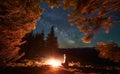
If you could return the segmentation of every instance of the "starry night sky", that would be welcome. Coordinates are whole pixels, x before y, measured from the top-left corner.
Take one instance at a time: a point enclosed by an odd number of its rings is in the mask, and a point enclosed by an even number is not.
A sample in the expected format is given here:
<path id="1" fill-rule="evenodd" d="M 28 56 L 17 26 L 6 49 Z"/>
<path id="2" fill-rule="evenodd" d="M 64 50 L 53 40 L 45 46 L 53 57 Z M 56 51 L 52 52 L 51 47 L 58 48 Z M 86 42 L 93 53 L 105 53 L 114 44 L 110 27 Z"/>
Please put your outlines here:
<path id="1" fill-rule="evenodd" d="M 86 44 L 81 41 L 81 38 L 84 37 L 84 34 L 80 32 L 80 30 L 74 25 L 75 26 L 71 26 L 68 20 L 68 14 L 72 13 L 71 12 L 70 8 L 69 10 L 64 10 L 63 7 L 55 8 L 51 9 L 50 7 L 49 9 L 49 5 L 45 3 L 40 3 L 40 5 L 43 9 L 44 7 L 44 11 L 41 17 L 40 16 L 40 20 L 37 21 L 36 28 L 34 31 L 35 35 L 37 33 L 41 33 L 43 30 L 45 34 L 45 37 L 47 37 L 47 35 L 50 31 L 51 27 L 54 26 L 55 35 L 58 37 L 59 48 L 71 48 L 86 47 L 92 47 L 96 46 L 96 43 L 99 42 L 110 42 L 110 40 L 112 40 L 116 42 L 120 45 L 120 23 L 116 23 L 116 25 L 112 26 L 109 33 L 108 34 L 104 33 L 104 29 L 101 29 L 100 33 L 99 31 L 98 34 L 91 40 L 93 41 L 89 44 Z"/>

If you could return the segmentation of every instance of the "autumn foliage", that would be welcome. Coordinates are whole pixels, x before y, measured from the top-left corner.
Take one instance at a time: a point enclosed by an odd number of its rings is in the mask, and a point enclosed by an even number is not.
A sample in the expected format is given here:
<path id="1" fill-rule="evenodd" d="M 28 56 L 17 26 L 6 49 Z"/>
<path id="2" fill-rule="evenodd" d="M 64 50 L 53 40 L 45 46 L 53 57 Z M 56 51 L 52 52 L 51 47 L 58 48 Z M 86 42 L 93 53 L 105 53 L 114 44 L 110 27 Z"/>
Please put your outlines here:
<path id="1" fill-rule="evenodd" d="M 21 42 L 21 38 L 28 32 L 34 29 L 35 29 L 36 22 L 42 12 L 42 9 L 40 9 L 38 4 L 38 0 L 0 0 L 0 62 L 2 61 L 6 61 L 6 62 L 12 59 L 12 58 L 16 58 L 16 57 L 21 55 L 17 55 L 17 53 L 19 50 L 19 45 L 23 44 Z"/>
<path id="2" fill-rule="evenodd" d="M 0 62 L 4 60 L 7 61 L 18 56 L 17 53 L 19 50 L 19 45 L 23 44 L 20 42 L 22 37 L 27 33 L 34 29 L 35 29 L 35 25 L 38 18 L 40 18 L 40 14 L 41 15 L 43 10 L 42 9 L 39 5 L 39 2 L 47 2 L 50 6 L 52 8 L 62 6 L 65 8 L 63 9 L 72 9 L 72 13 L 70 14 L 69 15 L 69 20 L 73 25 L 77 25 L 81 32 L 85 33 L 85 37 L 81 40 L 86 43 L 90 43 L 92 38 L 93 38 L 97 31 L 98 32 L 101 28 L 105 28 L 106 33 L 108 33 L 109 29 L 115 22 L 119 22 L 120 18 L 120 1 L 118 0 L 0 0 Z M 113 16 L 117 18 L 117 19 L 112 18 Z M 112 13 L 114 12 L 115 14 Z"/>
<path id="3" fill-rule="evenodd" d="M 56 7 L 63 6 L 65 10 L 67 9 L 71 9 L 72 11 L 72 13 L 67 15 L 69 16 L 69 19 L 68 20 L 70 21 L 71 25 L 76 25 L 80 30 L 80 31 L 84 33 L 85 37 L 84 36 L 81 40 L 85 43 L 91 43 L 91 40 L 97 33 L 101 28 L 104 28 L 106 33 L 108 33 L 110 28 L 117 22 L 120 22 L 120 1 L 118 0 L 42 0 L 44 1 L 48 3 L 49 3 L 50 7 L 52 8 Z"/>
<path id="4" fill-rule="evenodd" d="M 107 33 L 109 32 L 109 28 L 116 22 L 120 21 L 120 17 L 119 12 L 120 14 L 120 1 L 118 0 L 63 0 L 64 8 L 67 9 L 71 7 L 73 8 L 73 10 L 71 14 L 69 15 L 69 19 L 72 24 L 75 25 L 73 24 L 77 25 L 81 32 L 82 32 L 86 35 L 85 36 L 83 39 L 82 37 L 82 41 L 86 43 L 90 43 L 91 41 L 91 40 L 101 28 L 105 28 L 105 32 Z M 119 18 L 119 19 L 116 19 L 116 21 L 113 17 L 112 19 L 113 16 L 117 18 Z"/>
<path id="5" fill-rule="evenodd" d="M 112 60 L 112 61 L 120 63 L 120 47 L 115 43 L 114 42 L 107 44 L 103 42 L 99 42 L 97 48 L 96 48 L 99 52 L 99 57 L 106 59 Z"/>

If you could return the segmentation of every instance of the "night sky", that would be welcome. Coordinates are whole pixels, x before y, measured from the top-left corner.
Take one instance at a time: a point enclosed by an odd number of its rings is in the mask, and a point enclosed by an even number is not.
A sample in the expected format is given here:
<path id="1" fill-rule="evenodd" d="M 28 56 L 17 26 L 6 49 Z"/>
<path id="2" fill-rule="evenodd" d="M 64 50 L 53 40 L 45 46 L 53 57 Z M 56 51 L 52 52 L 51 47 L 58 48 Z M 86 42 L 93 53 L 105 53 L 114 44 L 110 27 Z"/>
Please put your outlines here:
<path id="1" fill-rule="evenodd" d="M 49 8 L 48 4 L 44 3 L 40 3 L 40 5 L 43 9 L 44 7 L 44 11 L 41 17 L 40 16 L 40 20 L 37 21 L 36 29 L 34 31 L 35 35 L 37 33 L 41 33 L 43 30 L 45 34 L 45 37 L 47 37 L 47 35 L 50 31 L 51 27 L 54 26 L 55 35 L 58 37 L 59 48 L 71 48 L 86 47 L 92 47 L 96 46 L 96 43 L 99 42 L 110 42 L 112 40 L 119 44 L 120 46 L 120 28 L 119 30 L 120 26 L 120 23 L 116 23 L 116 25 L 112 26 L 109 33 L 107 35 L 104 31 L 104 29 L 101 29 L 101 31 L 97 33 L 97 34 L 92 40 L 90 44 L 86 44 L 82 42 L 81 38 L 84 37 L 84 34 L 80 32 L 80 30 L 74 25 L 75 26 L 71 26 L 68 20 L 68 14 L 72 13 L 71 12 L 70 8 L 69 10 L 64 10 L 63 7 L 56 8 L 50 9 L 52 8 Z"/>

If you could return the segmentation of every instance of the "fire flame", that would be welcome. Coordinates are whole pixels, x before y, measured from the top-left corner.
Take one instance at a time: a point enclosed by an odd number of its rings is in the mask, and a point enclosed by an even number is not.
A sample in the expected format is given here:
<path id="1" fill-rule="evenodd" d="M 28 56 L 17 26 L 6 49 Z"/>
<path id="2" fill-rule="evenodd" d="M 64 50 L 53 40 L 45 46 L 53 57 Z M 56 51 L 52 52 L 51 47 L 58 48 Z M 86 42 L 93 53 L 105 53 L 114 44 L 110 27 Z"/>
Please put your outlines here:
<path id="1" fill-rule="evenodd" d="M 62 63 L 60 60 L 56 59 L 51 58 L 53 59 L 48 59 L 46 63 L 47 64 L 52 66 L 53 67 L 57 67 L 61 66 L 61 62 Z"/>

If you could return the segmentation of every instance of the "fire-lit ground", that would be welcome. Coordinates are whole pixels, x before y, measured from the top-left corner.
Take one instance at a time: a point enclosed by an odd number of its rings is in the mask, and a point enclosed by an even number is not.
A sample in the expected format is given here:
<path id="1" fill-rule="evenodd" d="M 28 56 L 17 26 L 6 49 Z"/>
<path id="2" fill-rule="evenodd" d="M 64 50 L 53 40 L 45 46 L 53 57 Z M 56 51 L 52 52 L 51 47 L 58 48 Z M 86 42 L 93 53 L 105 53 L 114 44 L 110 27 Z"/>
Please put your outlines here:
<path id="1" fill-rule="evenodd" d="M 1 71 L 0 70 L 0 74 L 92 74 L 90 73 L 95 74 L 119 74 L 119 72 L 115 70 L 111 70 L 99 69 L 92 69 L 84 68 L 84 71 L 83 69 L 79 69 L 71 68 L 72 69 L 68 68 L 61 68 L 63 67 L 59 68 L 52 67 L 46 66 L 42 66 L 44 67 L 9 67 Z"/>
<path id="2" fill-rule="evenodd" d="M 45 62 L 37 60 L 25 60 L 20 63 L 9 63 L 7 66 L 7 67 L 0 71 L 0 74 L 87 74 L 85 73 L 89 74 L 93 73 L 91 74 L 107 74 L 105 73 L 110 74 L 119 74 L 120 72 L 120 71 L 116 70 L 118 69 L 107 67 L 103 68 L 101 67 L 85 66 L 78 65 L 80 64 L 78 62 L 76 63 L 73 62 L 69 63 L 69 67 L 64 67 L 62 64 L 61 66 L 62 60 L 58 59 L 50 58 L 51 59 L 46 59 Z"/>
<path id="3" fill-rule="evenodd" d="M 57 69 L 53 68 L 55 69 L 51 68 L 44 67 L 46 68 L 40 67 L 14 67 L 12 68 L 10 67 L 2 71 L 1 72 L 0 74 L 73 74 L 73 72 L 66 71 L 66 70 Z"/>

